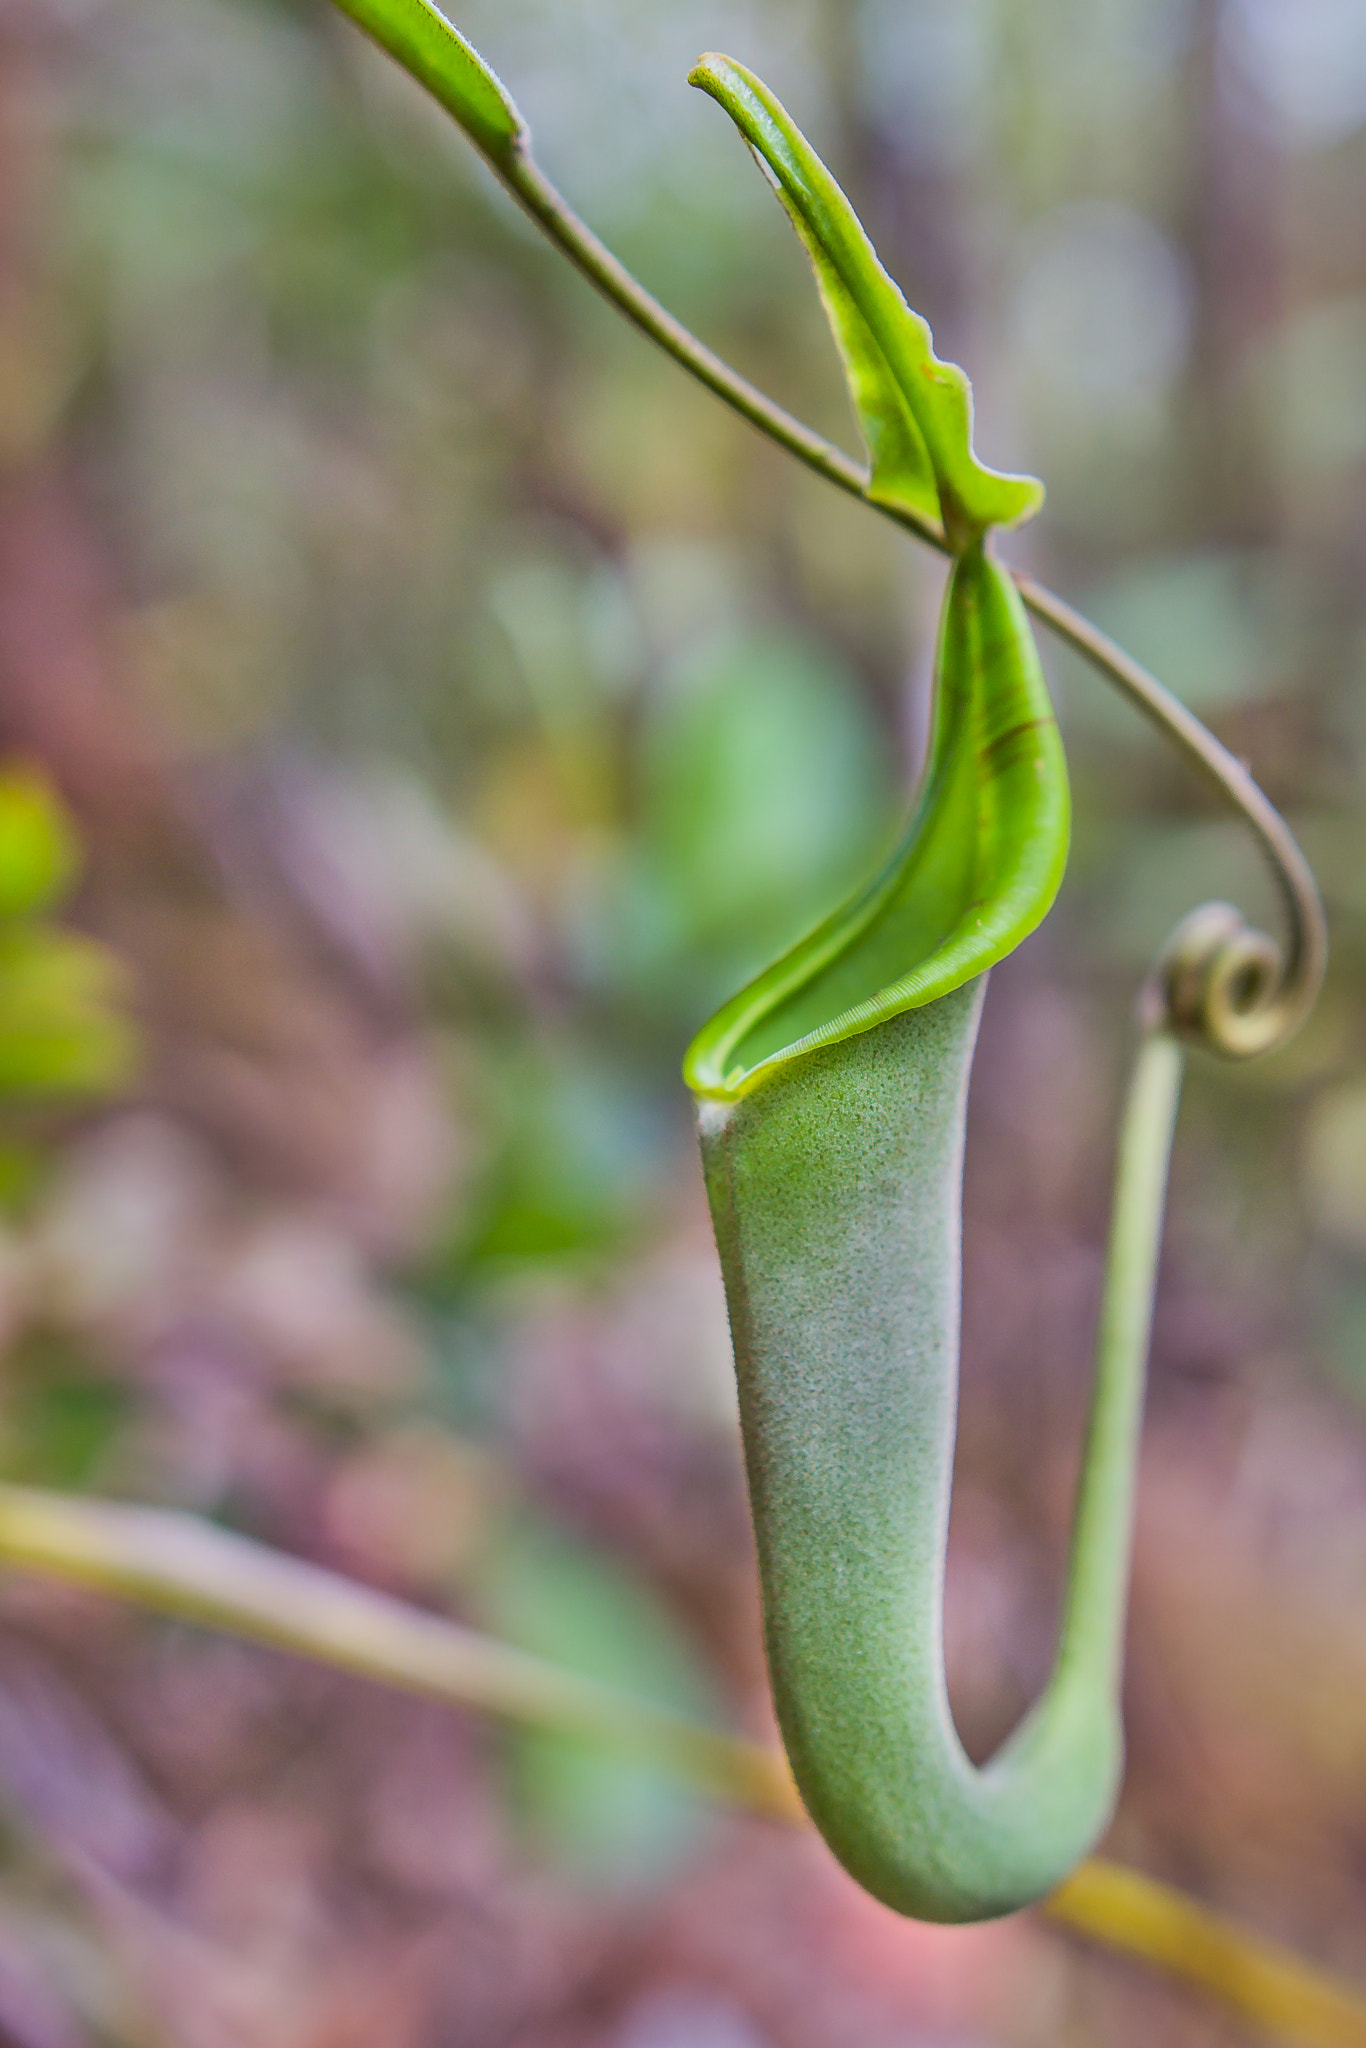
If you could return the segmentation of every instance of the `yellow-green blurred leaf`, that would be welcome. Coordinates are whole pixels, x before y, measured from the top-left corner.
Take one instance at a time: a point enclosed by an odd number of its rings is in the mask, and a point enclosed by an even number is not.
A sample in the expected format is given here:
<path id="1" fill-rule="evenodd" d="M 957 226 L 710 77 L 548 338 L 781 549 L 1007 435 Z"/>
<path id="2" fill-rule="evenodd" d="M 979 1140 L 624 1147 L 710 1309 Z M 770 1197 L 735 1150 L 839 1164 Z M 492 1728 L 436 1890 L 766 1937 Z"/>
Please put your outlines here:
<path id="1" fill-rule="evenodd" d="M 22 916 L 51 906 L 69 887 L 80 866 L 80 848 L 69 815 L 47 780 L 37 770 L 21 764 L 0 768 L 0 917 Z"/>
<path id="2" fill-rule="evenodd" d="M 100 944 L 79 935 L 53 930 L 20 928 L 0 933 L 0 1096 L 104 1095 L 128 1082 L 136 1059 L 136 1034 L 120 1007 L 124 993 L 123 978 L 116 959 Z"/>

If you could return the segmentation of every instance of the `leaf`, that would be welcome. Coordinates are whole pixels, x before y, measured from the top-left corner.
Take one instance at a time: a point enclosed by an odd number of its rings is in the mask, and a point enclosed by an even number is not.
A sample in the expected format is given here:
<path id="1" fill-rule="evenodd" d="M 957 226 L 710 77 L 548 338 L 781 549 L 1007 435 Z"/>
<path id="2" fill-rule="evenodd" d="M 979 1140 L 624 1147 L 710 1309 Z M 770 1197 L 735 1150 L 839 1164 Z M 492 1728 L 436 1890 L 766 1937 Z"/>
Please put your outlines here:
<path id="1" fill-rule="evenodd" d="M 572 1671 L 699 1720 L 711 1720 L 717 1706 L 708 1677 L 681 1630 L 648 1587 L 611 1556 L 580 1543 L 565 1530 L 525 1512 L 503 1529 L 476 1576 L 476 1601 L 482 1617 L 498 1636 Z M 665 1877 L 694 1846 L 705 1817 L 696 1800 L 653 1764 L 586 1741 L 542 1732 L 521 1731 L 512 1738 L 513 1787 L 520 1813 L 551 1850 L 582 1879 L 629 1887 Z"/>
<path id="2" fill-rule="evenodd" d="M 134 1402 L 128 1389 L 117 1383 L 59 1369 L 51 1378 L 32 1373 L 18 1379 L 10 1394 L 4 1461 L 5 1475 L 31 1484 L 85 1489 L 98 1477 L 100 1465 L 130 1417 Z M 21 1356 L 20 1364 L 47 1363 L 41 1358 L 31 1361 Z"/>
<path id="3" fill-rule="evenodd" d="M 337 0 L 342 10 L 432 93 L 495 166 L 503 166 L 526 147 L 529 137 L 524 119 L 498 77 L 454 26 L 427 0 Z"/>
<path id="4" fill-rule="evenodd" d="M 1032 515 L 1042 502 L 1043 487 L 1036 479 L 997 472 L 979 462 L 972 451 L 972 389 L 962 370 L 935 357 L 929 325 L 911 309 L 878 258 L 847 198 L 774 95 L 753 74 L 729 58 L 711 52 L 700 59 L 689 80 L 716 99 L 731 116 L 777 190 L 808 253 L 841 355 L 871 462 L 873 499 L 942 522 L 954 552 L 961 552 L 989 525 L 1010 525 Z"/>
<path id="5" fill-rule="evenodd" d="M 126 1084 L 135 1069 L 137 1051 L 136 1033 L 119 1006 L 125 988 L 117 959 L 96 941 L 48 927 L 19 926 L 0 932 L 0 1100 L 10 1097 L 102 1096 Z"/>
<path id="6" fill-rule="evenodd" d="M 81 851 L 74 824 L 47 779 L 34 767 L 11 763 L 0 769 L 0 1099 L 103 1095 L 127 1082 L 135 1062 L 135 1033 L 118 1006 L 125 990 L 117 959 L 96 941 L 52 926 L 44 915 L 69 887 L 81 864 Z"/>
<path id="7" fill-rule="evenodd" d="M 639 1224 L 640 1207 L 648 1182 L 648 1127 L 629 1087 L 586 1046 L 506 1047 L 481 1065 L 482 1138 L 489 1157 L 473 1196 L 467 1234 L 453 1251 L 462 1268 L 494 1269 L 512 1263 L 587 1259 L 610 1255 Z"/>
<path id="8" fill-rule="evenodd" d="M 1064 755 L 1027 616 L 1009 575 L 978 548 L 956 561 L 946 592 L 936 668 L 936 708 L 929 755 L 909 825 L 883 870 L 789 952 L 724 1006 L 696 1037 L 684 1066 L 693 1091 L 712 1100 L 735 1100 L 776 1069 L 819 1047 L 854 1037 L 905 1011 L 926 1006 L 972 979 L 1010 951 L 1047 913 L 1061 880 L 1068 846 L 1070 806 Z"/>
<path id="9" fill-rule="evenodd" d="M 47 908 L 62 895 L 73 880 L 80 865 L 79 847 L 69 816 L 45 777 L 34 769 L 19 764 L 0 769 L 0 918 L 22 916 Z"/>
<path id="10" fill-rule="evenodd" d="M 684 945 L 740 958 L 740 972 L 748 972 L 798 935 L 810 919 L 812 904 L 834 905 L 886 843 L 875 828 L 890 799 L 886 758 L 851 675 L 817 650 L 773 632 L 714 635 L 674 667 L 648 705 L 642 747 L 642 839 Z"/>

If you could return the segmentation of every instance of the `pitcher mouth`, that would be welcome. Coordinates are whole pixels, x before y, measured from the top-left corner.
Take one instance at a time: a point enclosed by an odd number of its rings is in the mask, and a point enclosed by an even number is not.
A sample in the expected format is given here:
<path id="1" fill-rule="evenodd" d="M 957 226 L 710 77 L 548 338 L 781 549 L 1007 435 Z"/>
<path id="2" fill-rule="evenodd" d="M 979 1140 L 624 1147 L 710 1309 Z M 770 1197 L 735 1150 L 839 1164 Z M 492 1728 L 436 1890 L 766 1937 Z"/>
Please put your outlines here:
<path id="1" fill-rule="evenodd" d="M 906 829 L 878 873 L 784 955 L 723 1005 L 695 1037 L 683 1065 L 686 1083 L 704 1101 L 735 1102 L 792 1060 L 861 1034 L 904 1012 L 934 1002 L 989 969 L 1042 920 L 1054 900 L 1065 865 L 1071 816 L 1065 762 L 1037 651 L 1014 581 L 979 545 L 957 559 L 946 586 L 935 669 L 936 698 L 927 760 Z"/>

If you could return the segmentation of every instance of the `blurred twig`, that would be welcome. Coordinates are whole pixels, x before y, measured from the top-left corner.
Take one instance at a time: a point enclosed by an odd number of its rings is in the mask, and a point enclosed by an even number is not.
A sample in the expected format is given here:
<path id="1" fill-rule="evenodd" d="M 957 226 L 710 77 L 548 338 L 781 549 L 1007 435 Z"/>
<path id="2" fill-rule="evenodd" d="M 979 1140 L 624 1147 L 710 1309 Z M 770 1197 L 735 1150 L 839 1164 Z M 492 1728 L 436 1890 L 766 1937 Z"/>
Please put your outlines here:
<path id="1" fill-rule="evenodd" d="M 179 1619 L 228 1631 L 408 1690 L 651 1757 L 714 1797 L 785 1824 L 802 1825 L 805 1818 L 780 1755 L 751 1742 L 703 1727 L 322 1569 L 177 1512 L 92 1501 L 8 1485 L 0 1486 L 0 1559 L 135 1601 Z M 1081 1866 L 1042 1908 L 1051 1919 L 1108 1948 L 1156 1965 L 1220 2001 L 1239 2018 L 1297 2048 L 1366 2048 L 1366 1996 L 1327 1978 L 1293 1956 L 1152 1880 L 1093 1858 Z"/>
<path id="2" fill-rule="evenodd" d="M 1089 1859 L 1066 1879 L 1041 1909 L 1050 1917 L 1083 1935 L 1151 1963 L 1210 1993 L 1247 2023 L 1272 2036 L 1311 2048 L 1357 2048 L 1366 2040 L 1366 2003 L 1361 1994 L 1330 1980 L 1280 1947 L 1253 1937 L 1218 1914 L 1142 1874 L 1100 1859 Z"/>
<path id="3" fill-rule="evenodd" d="M 182 1620 L 229 1631 L 393 1685 L 559 1732 L 653 1756 L 716 1797 L 786 1820 L 799 1812 L 794 1789 L 778 1782 L 771 1756 L 750 1743 L 700 1725 L 337 1575 L 186 1515 L 0 1484 L 0 1560 L 33 1567 L 135 1601 Z"/>

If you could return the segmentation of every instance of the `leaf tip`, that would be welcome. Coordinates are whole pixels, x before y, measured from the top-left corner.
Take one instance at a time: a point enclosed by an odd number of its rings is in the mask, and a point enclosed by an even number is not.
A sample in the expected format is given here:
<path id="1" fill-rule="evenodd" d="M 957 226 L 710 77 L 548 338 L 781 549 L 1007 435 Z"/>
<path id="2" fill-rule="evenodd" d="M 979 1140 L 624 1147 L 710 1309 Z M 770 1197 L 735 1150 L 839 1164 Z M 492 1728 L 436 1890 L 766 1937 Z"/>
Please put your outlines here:
<path id="1" fill-rule="evenodd" d="M 719 97 L 725 87 L 728 73 L 733 73 L 735 67 L 732 60 L 720 53 L 708 51 L 701 54 L 687 74 L 687 83 L 709 93 L 714 97 Z"/>
<path id="2" fill-rule="evenodd" d="M 529 148 L 529 129 L 514 100 L 493 69 L 432 0 L 337 0 L 338 7 L 443 104 L 479 149 L 496 165 L 505 166 Z"/>

